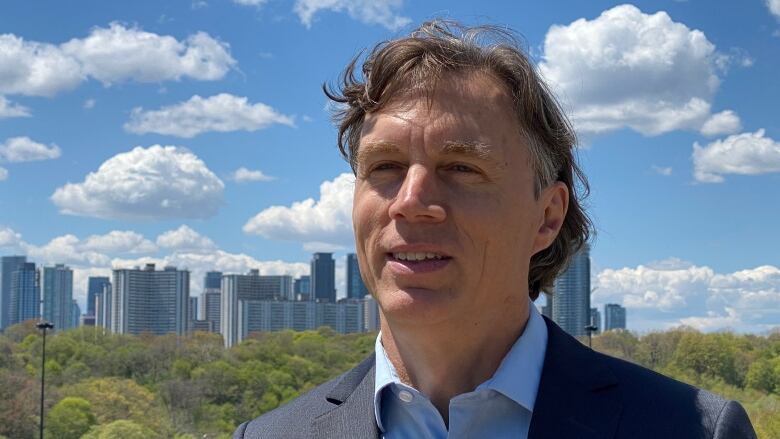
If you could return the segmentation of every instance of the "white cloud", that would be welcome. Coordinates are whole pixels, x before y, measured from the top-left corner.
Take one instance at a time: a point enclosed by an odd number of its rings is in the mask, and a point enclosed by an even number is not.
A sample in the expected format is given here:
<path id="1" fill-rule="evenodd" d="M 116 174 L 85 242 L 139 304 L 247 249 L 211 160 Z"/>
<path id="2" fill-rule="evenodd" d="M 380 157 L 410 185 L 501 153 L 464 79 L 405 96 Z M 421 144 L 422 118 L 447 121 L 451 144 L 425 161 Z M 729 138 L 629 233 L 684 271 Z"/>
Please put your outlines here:
<path id="1" fill-rule="evenodd" d="M 779 19 L 780 19 L 780 0 L 766 0 L 767 7 L 769 8 L 769 11 Z"/>
<path id="2" fill-rule="evenodd" d="M 202 32 L 194 33 L 181 42 L 172 36 L 160 35 L 114 22 L 107 28 L 96 27 L 83 39 L 75 38 L 61 45 L 29 41 L 12 34 L 0 34 L 0 94 L 18 94 L 40 96 L 52 96 L 60 92 L 74 88 L 90 77 L 108 85 L 122 81 L 157 82 L 188 77 L 198 80 L 220 80 L 236 63 L 229 53 L 229 46 Z"/>
<path id="3" fill-rule="evenodd" d="M 44 160 L 55 159 L 61 157 L 61 150 L 57 145 L 53 144 L 49 146 L 36 142 L 27 137 L 13 137 L 0 144 L 0 162 L 23 162 Z"/>
<path id="4" fill-rule="evenodd" d="M 718 61 L 724 58 L 701 31 L 689 29 L 685 24 L 674 22 L 664 10 L 653 14 L 645 14 L 633 5 L 621 5 L 605 11 L 594 20 L 579 19 L 566 26 L 556 25 L 549 29 L 545 38 L 543 60 L 539 66 L 541 73 L 566 103 L 570 104 L 572 119 L 577 130 L 584 133 L 601 133 L 627 127 L 647 135 L 657 135 L 679 129 L 698 130 L 710 118 L 712 99 L 719 86 Z"/>
<path id="5" fill-rule="evenodd" d="M 660 175 L 666 176 L 670 176 L 671 175 L 673 170 L 672 167 L 661 167 L 653 165 L 652 167 L 653 171 Z"/>
<path id="6" fill-rule="evenodd" d="M 701 134 L 708 136 L 712 136 L 737 133 L 742 127 L 740 119 L 732 110 L 726 110 L 711 116 L 702 126 L 700 130 Z"/>
<path id="7" fill-rule="evenodd" d="M 46 244 L 42 246 L 37 246 L 25 243 L 22 246 L 28 256 L 32 259 L 43 264 L 50 264 L 61 263 L 75 265 L 83 264 L 105 266 L 110 262 L 110 258 L 106 255 L 97 251 L 84 249 L 82 243 L 76 235 L 67 234 L 54 238 Z"/>
<path id="8" fill-rule="evenodd" d="M 2 34 L 0 40 L 0 94 L 18 94 L 40 96 L 52 96 L 61 91 L 74 88 L 85 79 L 80 63 L 71 56 L 65 53 L 57 46 L 47 43 L 29 42 L 12 34 Z"/>
<path id="9" fill-rule="evenodd" d="M 597 289 L 593 295 L 594 303 L 602 304 L 612 302 L 621 303 L 629 309 L 629 314 L 650 327 L 636 329 L 648 329 L 666 327 L 682 324 L 693 326 L 701 330 L 714 330 L 728 328 L 744 331 L 762 332 L 778 325 L 780 321 L 780 268 L 772 266 L 762 266 L 730 273 L 717 273 L 707 266 L 698 266 L 675 259 L 655 266 L 639 266 L 635 268 L 605 269 L 596 276 Z"/>
<path id="10" fill-rule="evenodd" d="M 0 167 L 0 181 L 3 181 L 7 179 L 8 177 L 8 173 L 7 169 Z"/>
<path id="11" fill-rule="evenodd" d="M 91 109 L 95 107 L 96 101 L 95 99 L 88 99 L 84 102 L 83 107 L 85 109 Z"/>
<path id="12" fill-rule="evenodd" d="M 260 170 L 250 170 L 244 167 L 241 167 L 232 174 L 232 179 L 237 182 L 244 182 L 267 181 L 271 181 L 275 179 L 274 177 L 266 175 Z"/>
<path id="13" fill-rule="evenodd" d="M 198 218 L 210 217 L 216 213 L 222 203 L 224 186 L 223 182 L 207 168 L 203 161 L 186 149 L 180 147 L 154 145 L 148 148 L 138 147 L 128 152 L 118 154 L 103 163 L 98 170 L 87 175 L 82 183 L 68 183 L 55 191 L 51 198 L 61 213 L 102 218 L 125 219 Z"/>
<path id="14" fill-rule="evenodd" d="M 22 242 L 22 236 L 18 233 L 11 229 L 7 227 L 0 227 L 0 248 L 18 248 Z"/>
<path id="15" fill-rule="evenodd" d="M 158 246 L 174 251 L 199 253 L 200 252 L 209 252 L 215 250 L 216 246 L 212 240 L 198 233 L 186 225 L 182 225 L 178 229 L 168 231 L 158 236 L 156 241 Z"/>
<path id="16" fill-rule="evenodd" d="M 0 95 L 0 119 L 6 118 L 19 117 L 29 117 L 30 113 L 29 109 L 23 106 L 14 103 L 6 99 L 4 96 Z"/>
<path id="17" fill-rule="evenodd" d="M 262 103 L 250 104 L 247 98 L 223 93 L 206 98 L 196 95 L 185 102 L 155 110 L 146 111 L 139 107 L 132 110 L 130 121 L 123 126 L 126 130 L 137 134 L 154 133 L 190 138 L 208 131 L 226 132 L 242 130 L 251 131 L 265 128 L 273 124 L 279 124 L 294 126 L 293 118 L 279 113 L 271 107 Z"/>
<path id="18" fill-rule="evenodd" d="M 296 0 L 293 10 L 306 27 L 310 28 L 318 11 L 329 10 L 335 12 L 347 12 L 350 17 L 367 24 L 379 24 L 390 30 L 397 30 L 411 22 L 410 18 L 399 15 L 399 11 L 403 5 L 403 0 Z"/>
<path id="19" fill-rule="evenodd" d="M 142 235 L 133 231 L 112 231 L 103 235 L 92 235 L 86 238 L 82 244 L 81 248 L 102 253 L 111 254 L 118 254 L 129 253 L 133 254 L 142 253 L 150 253 L 158 251 L 156 245 L 142 236 Z"/>
<path id="20" fill-rule="evenodd" d="M 693 148 L 694 174 L 696 180 L 700 182 L 713 183 L 724 182 L 724 174 L 754 175 L 767 173 L 780 172 L 780 142 L 764 136 L 765 132 L 762 128 L 754 133 L 742 133 L 717 140 L 705 146 L 694 143 Z"/>
<path id="21" fill-rule="evenodd" d="M 290 206 L 273 206 L 263 210 L 248 221 L 243 227 L 244 233 L 260 235 L 267 238 L 305 242 L 314 242 L 347 245 L 351 246 L 353 241 L 351 216 L 354 187 L 354 176 L 349 173 L 343 173 L 331 181 L 326 181 L 321 184 L 319 201 L 309 198 L 302 201 L 295 202 Z"/>
<path id="22" fill-rule="evenodd" d="M 203 32 L 198 32 L 187 37 L 185 41 L 178 41 L 175 37 L 147 32 L 135 27 L 127 27 L 114 21 L 106 28 L 94 28 L 88 37 L 81 39 L 73 39 L 61 45 L 62 51 L 79 61 L 85 74 L 107 85 L 130 80 L 141 82 L 158 82 L 168 80 L 178 80 L 185 76 L 200 80 L 220 80 L 236 62 L 229 53 L 229 45 L 215 39 Z"/>

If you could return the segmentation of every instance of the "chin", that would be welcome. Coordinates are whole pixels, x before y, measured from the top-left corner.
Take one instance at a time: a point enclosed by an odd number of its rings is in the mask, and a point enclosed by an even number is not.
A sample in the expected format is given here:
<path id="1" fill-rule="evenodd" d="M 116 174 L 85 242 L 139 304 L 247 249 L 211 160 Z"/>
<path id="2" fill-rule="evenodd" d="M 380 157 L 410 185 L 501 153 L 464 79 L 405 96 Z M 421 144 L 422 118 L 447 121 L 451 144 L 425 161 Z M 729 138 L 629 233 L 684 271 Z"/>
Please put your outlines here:
<path id="1" fill-rule="evenodd" d="M 421 288 L 401 288 L 397 287 L 388 291 L 380 292 L 376 296 L 385 319 L 390 323 L 395 322 L 407 324 L 414 324 L 429 325 L 450 319 L 455 316 L 453 307 L 455 303 L 452 290 L 445 291 Z"/>

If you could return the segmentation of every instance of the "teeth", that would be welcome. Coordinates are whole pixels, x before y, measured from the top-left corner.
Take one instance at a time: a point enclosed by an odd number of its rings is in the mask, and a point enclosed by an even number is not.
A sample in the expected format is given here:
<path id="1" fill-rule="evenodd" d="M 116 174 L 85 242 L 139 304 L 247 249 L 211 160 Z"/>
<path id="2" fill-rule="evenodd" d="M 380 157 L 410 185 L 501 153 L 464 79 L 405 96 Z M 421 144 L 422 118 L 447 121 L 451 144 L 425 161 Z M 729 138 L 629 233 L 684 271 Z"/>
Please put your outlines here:
<path id="1" fill-rule="evenodd" d="M 397 253 L 393 253 L 393 257 L 399 260 L 420 261 L 428 259 L 434 259 L 438 260 L 442 258 L 442 256 L 434 253 L 427 252 L 401 252 Z"/>

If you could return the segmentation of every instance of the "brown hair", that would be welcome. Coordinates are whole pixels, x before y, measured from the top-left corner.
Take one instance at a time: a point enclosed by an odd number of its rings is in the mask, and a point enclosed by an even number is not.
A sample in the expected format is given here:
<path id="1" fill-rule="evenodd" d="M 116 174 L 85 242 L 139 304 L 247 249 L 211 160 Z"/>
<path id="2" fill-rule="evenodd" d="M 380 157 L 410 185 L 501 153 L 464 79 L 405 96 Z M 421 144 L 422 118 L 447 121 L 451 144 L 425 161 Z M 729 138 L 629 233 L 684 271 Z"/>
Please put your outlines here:
<path id="1" fill-rule="evenodd" d="M 528 142 L 532 166 L 535 172 L 535 195 L 555 181 L 564 182 L 570 193 L 568 210 L 559 234 L 551 245 L 531 258 L 529 270 L 529 295 L 534 301 L 541 291 L 552 292 L 553 281 L 570 259 L 587 241 L 591 232 L 591 222 L 581 204 L 588 192 L 588 184 L 574 157 L 576 138 L 574 131 L 558 103 L 510 32 L 494 26 L 467 27 L 448 20 L 433 20 L 423 24 L 408 36 L 377 44 L 364 61 L 362 67 L 362 80 L 355 76 L 360 54 L 350 62 L 342 74 L 338 90 L 324 84 L 323 89 L 328 98 L 337 103 L 334 118 L 339 128 L 337 147 L 356 172 L 355 159 L 366 114 L 380 110 L 392 99 L 409 92 L 410 88 L 432 90 L 441 74 L 485 72 L 504 84 L 511 95 L 520 130 Z"/>

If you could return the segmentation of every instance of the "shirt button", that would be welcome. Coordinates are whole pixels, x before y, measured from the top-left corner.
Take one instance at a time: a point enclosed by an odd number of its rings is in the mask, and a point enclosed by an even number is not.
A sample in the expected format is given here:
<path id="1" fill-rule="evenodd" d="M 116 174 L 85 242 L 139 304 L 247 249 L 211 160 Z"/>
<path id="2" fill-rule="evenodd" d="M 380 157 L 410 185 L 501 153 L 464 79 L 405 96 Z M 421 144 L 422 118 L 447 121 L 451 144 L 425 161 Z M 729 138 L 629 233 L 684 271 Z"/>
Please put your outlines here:
<path id="1" fill-rule="evenodd" d="M 413 399 L 413 394 L 406 390 L 401 390 L 398 396 L 401 401 L 408 403 L 412 401 Z"/>

